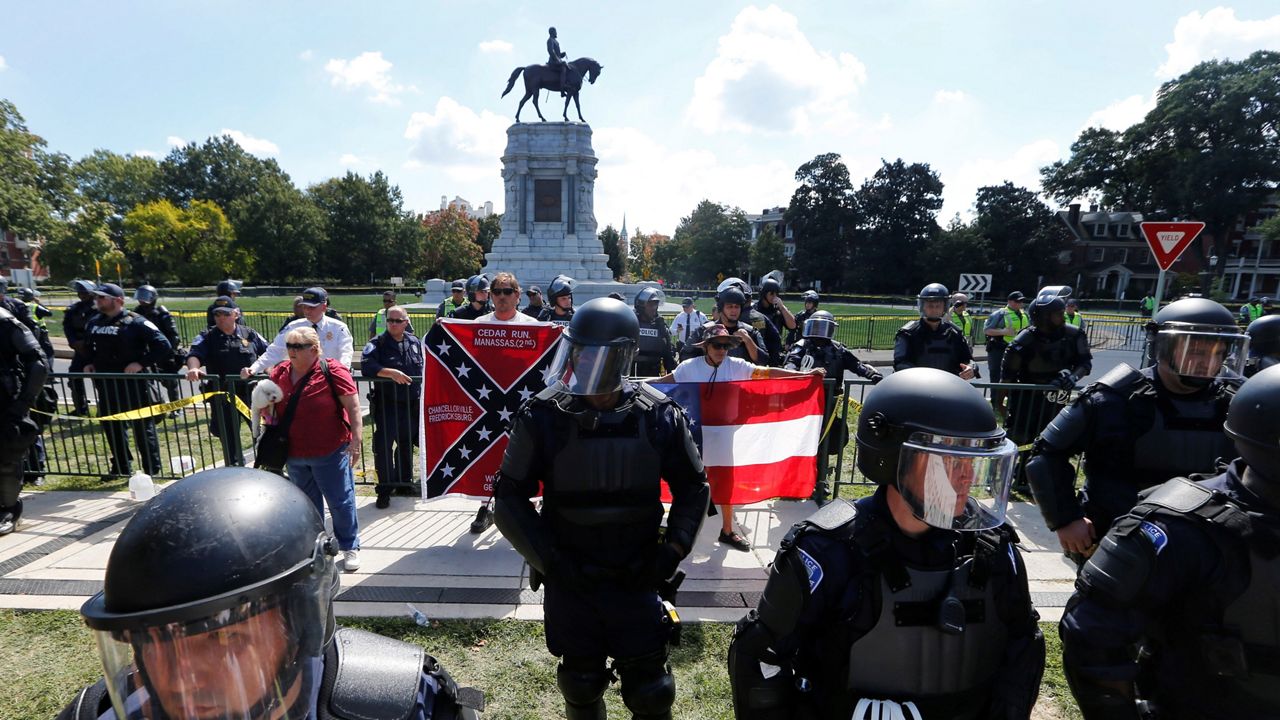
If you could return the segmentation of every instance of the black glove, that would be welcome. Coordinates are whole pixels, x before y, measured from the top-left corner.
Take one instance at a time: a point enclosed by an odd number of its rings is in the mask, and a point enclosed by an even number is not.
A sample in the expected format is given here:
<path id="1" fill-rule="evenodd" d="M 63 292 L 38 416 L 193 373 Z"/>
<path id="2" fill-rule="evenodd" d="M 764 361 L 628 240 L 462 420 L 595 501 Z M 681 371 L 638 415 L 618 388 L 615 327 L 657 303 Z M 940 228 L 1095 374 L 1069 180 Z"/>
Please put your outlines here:
<path id="1" fill-rule="evenodd" d="M 675 573 L 684 555 L 673 543 L 667 542 L 659 545 L 654 553 L 649 566 L 648 579 L 655 586 L 669 580 Z"/>
<path id="2" fill-rule="evenodd" d="M 875 370 L 871 370 L 870 374 L 866 375 L 866 379 L 869 380 L 872 385 L 875 385 L 882 381 L 884 377 L 881 373 Z"/>
<path id="3" fill-rule="evenodd" d="M 1068 369 L 1062 369 L 1059 373 L 1054 382 L 1061 390 L 1070 390 L 1074 388 L 1078 379 L 1077 376 Z"/>

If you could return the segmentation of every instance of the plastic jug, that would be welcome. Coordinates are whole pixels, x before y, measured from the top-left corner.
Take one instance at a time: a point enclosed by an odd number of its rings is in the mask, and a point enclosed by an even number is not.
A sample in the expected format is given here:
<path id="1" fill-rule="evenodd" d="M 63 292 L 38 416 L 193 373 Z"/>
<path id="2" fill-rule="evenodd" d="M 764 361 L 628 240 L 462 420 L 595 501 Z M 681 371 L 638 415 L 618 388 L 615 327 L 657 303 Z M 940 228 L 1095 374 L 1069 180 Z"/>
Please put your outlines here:
<path id="1" fill-rule="evenodd" d="M 138 470 L 130 478 L 128 483 L 131 500 L 144 501 L 151 499 L 155 494 L 155 486 L 150 475 Z"/>

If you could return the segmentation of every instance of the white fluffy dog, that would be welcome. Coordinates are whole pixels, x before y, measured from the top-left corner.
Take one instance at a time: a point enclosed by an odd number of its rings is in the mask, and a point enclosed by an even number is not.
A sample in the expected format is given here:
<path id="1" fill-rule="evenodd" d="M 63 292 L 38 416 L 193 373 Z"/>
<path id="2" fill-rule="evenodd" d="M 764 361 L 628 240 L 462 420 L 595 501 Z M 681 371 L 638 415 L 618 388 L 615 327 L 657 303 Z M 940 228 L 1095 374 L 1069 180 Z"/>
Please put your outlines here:
<path id="1" fill-rule="evenodd" d="M 269 380 L 260 380 L 253 390 L 251 399 L 252 403 L 251 407 L 252 435 L 255 439 L 260 435 L 260 420 L 263 413 L 274 404 L 282 400 L 283 392 L 277 384 Z"/>

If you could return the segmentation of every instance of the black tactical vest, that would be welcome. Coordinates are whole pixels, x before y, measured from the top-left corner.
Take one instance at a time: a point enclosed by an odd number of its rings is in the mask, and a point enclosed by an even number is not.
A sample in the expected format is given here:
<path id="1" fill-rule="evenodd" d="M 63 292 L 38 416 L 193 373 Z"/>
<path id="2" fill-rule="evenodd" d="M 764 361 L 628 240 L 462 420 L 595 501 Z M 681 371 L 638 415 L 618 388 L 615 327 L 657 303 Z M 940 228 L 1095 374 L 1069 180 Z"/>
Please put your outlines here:
<path id="1" fill-rule="evenodd" d="M 653 362 L 660 362 L 669 345 L 666 324 L 660 317 L 656 317 L 652 320 L 647 322 L 641 321 L 639 329 L 639 339 L 637 347 L 637 355 L 642 361 Z"/>
<path id="2" fill-rule="evenodd" d="M 1026 341 L 1027 347 L 1023 354 L 1022 382 L 1029 384 L 1047 384 L 1056 378 L 1062 369 L 1074 369 L 1079 363 L 1080 358 L 1076 350 L 1077 340 L 1073 331 L 1066 331 L 1060 338 L 1050 338 L 1042 334 L 1026 329 L 1014 342 L 1019 345 Z"/>
<path id="3" fill-rule="evenodd" d="M 964 344 L 955 327 L 946 322 L 940 323 L 938 331 L 931 331 L 924 322 L 917 320 L 904 326 L 899 332 L 906 335 L 908 342 L 908 361 L 916 367 L 925 367 L 937 369 L 954 374 L 958 374 L 960 365 L 957 343 Z"/>

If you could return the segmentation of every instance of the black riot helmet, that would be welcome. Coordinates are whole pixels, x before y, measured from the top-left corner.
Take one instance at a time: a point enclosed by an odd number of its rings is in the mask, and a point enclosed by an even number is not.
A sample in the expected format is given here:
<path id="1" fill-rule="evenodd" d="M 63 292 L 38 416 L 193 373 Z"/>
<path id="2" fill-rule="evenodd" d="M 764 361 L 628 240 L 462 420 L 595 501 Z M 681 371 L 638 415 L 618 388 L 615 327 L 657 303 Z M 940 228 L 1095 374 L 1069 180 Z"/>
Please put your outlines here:
<path id="1" fill-rule="evenodd" d="M 1250 355 L 1254 357 L 1263 357 L 1280 355 L 1280 315 L 1267 315 L 1254 320 L 1248 327 L 1246 331 L 1250 339 L 1249 347 Z"/>
<path id="2" fill-rule="evenodd" d="M 158 293 L 155 287 L 149 284 L 145 284 L 138 287 L 135 291 L 133 298 L 136 302 L 149 305 L 157 303 L 158 297 Z"/>
<path id="3" fill-rule="evenodd" d="M 221 296 L 231 296 L 240 293 L 242 286 L 242 281 L 228 279 L 218 283 L 216 287 L 216 295 Z"/>
<path id="4" fill-rule="evenodd" d="M 917 306 L 921 317 L 927 320 L 940 321 L 945 314 L 950 297 L 950 293 L 946 287 L 939 283 L 930 283 L 922 288 L 917 297 Z M 925 307 L 926 303 L 931 301 L 939 301 L 941 310 L 935 315 L 926 314 Z"/>
<path id="5" fill-rule="evenodd" d="M 761 281 L 760 288 L 760 296 L 763 297 L 770 293 L 780 294 L 782 289 L 780 284 L 776 278 L 770 277 L 766 277 Z"/>
<path id="6" fill-rule="evenodd" d="M 581 396 L 606 394 L 620 389 L 624 378 L 630 370 L 634 361 L 639 337 L 639 321 L 634 311 L 621 302 L 610 298 L 597 298 L 577 307 L 568 327 L 559 343 L 546 375 L 546 383 L 560 382 L 568 393 Z"/>
<path id="7" fill-rule="evenodd" d="M 24 287 L 19 290 L 20 299 L 25 302 L 33 302 L 39 295 L 39 293 L 33 289 L 28 287 Z"/>
<path id="8" fill-rule="evenodd" d="M 71 289 L 79 295 L 87 294 L 91 295 L 97 290 L 97 285 L 93 281 L 78 279 L 71 283 Z"/>
<path id="9" fill-rule="evenodd" d="M 752 291 L 749 285 L 745 281 L 740 278 L 734 277 L 728 277 L 717 286 L 717 296 L 722 292 L 730 288 L 736 288 L 741 292 L 745 299 L 743 303 L 744 309 L 750 301 L 752 296 Z"/>
<path id="10" fill-rule="evenodd" d="M 547 296 L 554 305 L 554 300 L 559 297 L 573 294 L 574 288 L 576 285 L 576 280 L 568 275 L 560 274 L 555 277 L 548 286 Z"/>
<path id="11" fill-rule="evenodd" d="M 1205 387 L 1221 374 L 1238 376 L 1242 373 L 1247 356 L 1249 337 L 1240 330 L 1232 313 L 1217 302 L 1204 298 L 1186 298 L 1171 303 L 1160 310 L 1148 326 L 1149 338 L 1155 345 L 1154 355 L 1158 364 L 1178 375 L 1180 382 L 1190 387 Z"/>
<path id="12" fill-rule="evenodd" d="M 84 620 L 96 636 L 108 690 L 117 718 L 133 718 L 140 684 L 151 698 L 150 718 L 305 718 L 310 711 L 310 697 L 320 681 L 321 657 L 335 630 L 331 605 L 338 586 L 334 557 L 338 548 L 309 498 L 292 483 L 268 472 L 229 466 L 201 472 L 177 482 L 141 507 L 120 534 L 107 563 L 103 590 L 82 605 Z"/>
<path id="13" fill-rule="evenodd" d="M 816 308 L 820 304 L 820 296 L 815 290 L 807 290 L 802 295 L 802 302 L 807 303 L 813 303 Z"/>
<path id="14" fill-rule="evenodd" d="M 802 330 L 802 337 L 809 339 L 822 339 L 829 340 L 833 339 L 838 325 L 831 313 L 824 310 L 817 310 L 805 321 Z"/>
<path id="15" fill-rule="evenodd" d="M 737 304 L 745 310 L 748 300 L 744 293 L 735 286 L 731 286 L 719 291 L 716 296 L 716 310 L 723 310 L 724 306 L 730 304 Z"/>
<path id="16" fill-rule="evenodd" d="M 892 373 L 868 395 L 860 414 L 856 434 L 858 468 L 869 478 L 881 485 L 894 485 L 919 519 L 934 527 L 958 530 L 980 530 L 1002 525 L 1018 448 L 1006 438 L 988 401 L 973 386 L 953 374 L 930 368 L 914 368 Z"/>
<path id="17" fill-rule="evenodd" d="M 1065 321 L 1066 298 L 1071 294 L 1072 290 L 1069 286 L 1047 286 L 1039 291 L 1028 307 L 1028 312 L 1031 324 L 1041 333 L 1051 336 L 1061 336 L 1064 331 Z"/>
<path id="18" fill-rule="evenodd" d="M 652 316 L 656 316 L 658 307 L 662 300 L 662 294 L 660 290 L 652 286 L 648 286 L 641 289 L 634 298 L 633 305 L 637 313 L 644 313 L 646 317 L 651 319 Z"/>
<path id="19" fill-rule="evenodd" d="M 1252 473 L 1246 473 L 1243 479 L 1246 487 L 1263 498 L 1275 509 L 1280 509 L 1280 367 L 1273 366 L 1259 372 L 1240 386 L 1230 403 L 1224 431 L 1234 442 L 1236 448 Z"/>
<path id="20" fill-rule="evenodd" d="M 477 292 L 488 292 L 490 287 L 490 282 L 488 277 L 483 274 L 478 274 L 469 278 L 466 283 L 467 298 L 469 302 L 477 302 L 476 295 Z"/>

